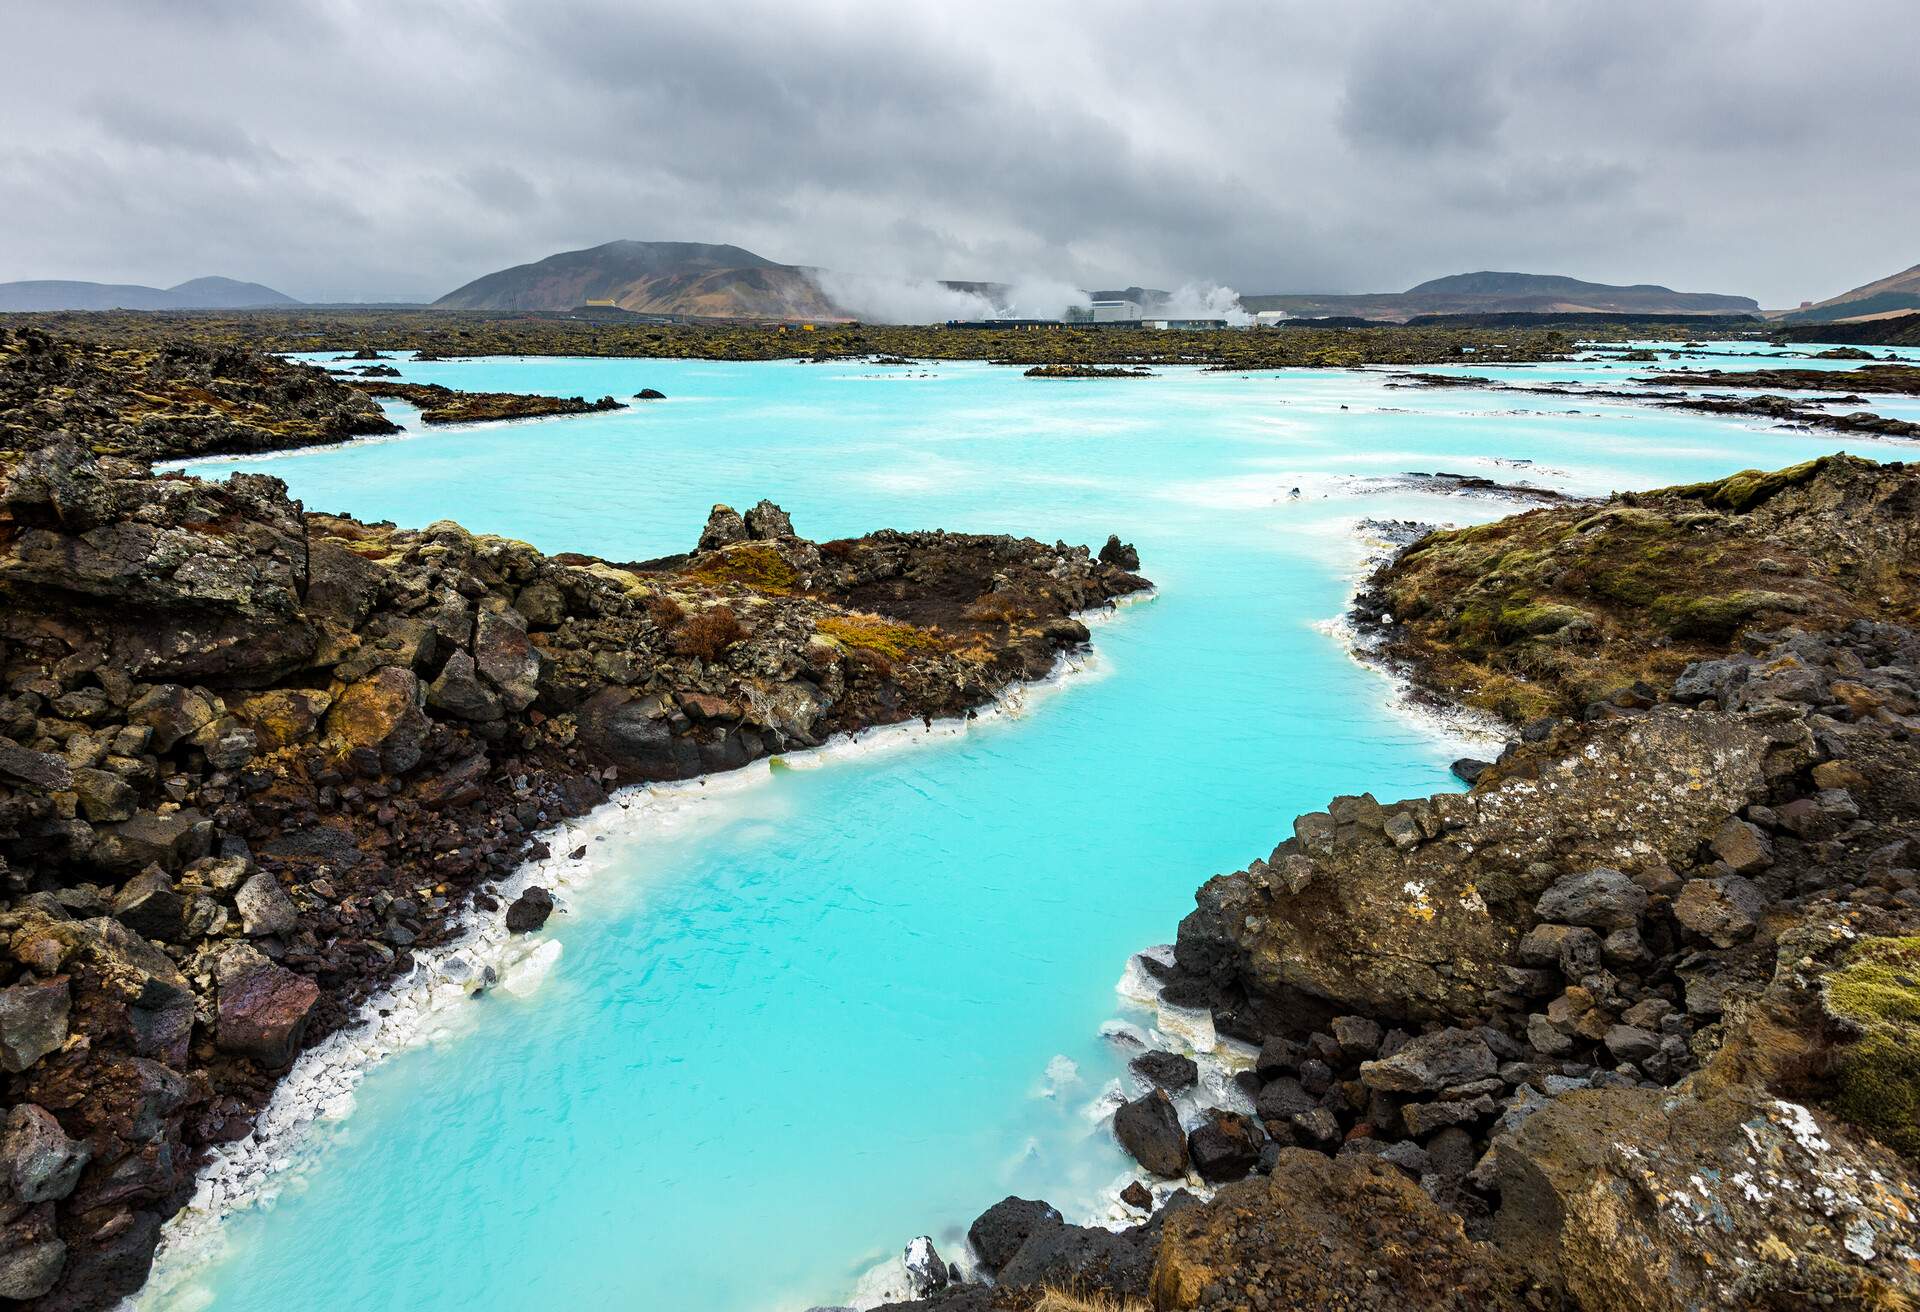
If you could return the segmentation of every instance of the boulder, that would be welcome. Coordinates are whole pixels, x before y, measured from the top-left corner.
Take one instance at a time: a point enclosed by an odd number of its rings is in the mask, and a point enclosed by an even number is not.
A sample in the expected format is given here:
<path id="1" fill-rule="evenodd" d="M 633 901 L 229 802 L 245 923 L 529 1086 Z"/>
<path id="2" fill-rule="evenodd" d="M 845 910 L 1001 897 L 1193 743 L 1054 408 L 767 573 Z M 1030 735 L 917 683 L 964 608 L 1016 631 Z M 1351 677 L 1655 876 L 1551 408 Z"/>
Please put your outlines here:
<path id="1" fill-rule="evenodd" d="M 286 748 L 309 740 L 317 733 L 323 718 L 332 701 L 332 696 L 323 690 L 289 689 L 250 694 L 230 704 L 232 714 L 251 728 L 260 750 L 270 752 Z"/>
<path id="2" fill-rule="evenodd" d="M 149 811 L 137 812 L 127 820 L 101 828 L 93 860 L 110 871 L 128 873 L 154 866 L 170 872 L 206 854 L 212 839 L 211 826 L 200 812 L 188 807 L 163 816 Z"/>
<path id="3" fill-rule="evenodd" d="M 903 1255 L 909 1290 L 913 1297 L 924 1297 L 946 1287 L 949 1282 L 948 1268 L 937 1252 L 930 1237 L 922 1235 L 910 1241 Z"/>
<path id="4" fill-rule="evenodd" d="M 250 937 L 291 936 L 300 926 L 299 913 L 291 898 L 272 875 L 265 871 L 257 871 L 242 884 L 235 894 L 235 905 L 240 914 L 243 932 Z"/>
<path id="5" fill-rule="evenodd" d="M 792 522 L 787 513 L 769 500 L 763 499 L 745 513 L 744 525 L 748 538 L 766 540 L 790 538 L 796 536 Z"/>
<path id="6" fill-rule="evenodd" d="M 1597 867 L 1583 873 L 1566 876 L 1554 882 L 1536 904 L 1535 913 L 1543 920 L 1608 932 L 1635 927 L 1648 904 L 1648 893 L 1618 869 Z"/>
<path id="7" fill-rule="evenodd" d="M 1158 1231 L 1153 1222 L 1117 1233 L 1098 1226 L 1043 1225 L 1032 1231 L 1000 1274 L 999 1285 L 1011 1288 L 1098 1288 L 1125 1300 L 1145 1293 Z"/>
<path id="8" fill-rule="evenodd" d="M 1129 1063 L 1133 1071 L 1154 1086 L 1174 1092 L 1194 1086 L 1198 1078 L 1198 1067 L 1191 1058 L 1169 1052 L 1155 1050 L 1138 1055 Z"/>
<path id="9" fill-rule="evenodd" d="M 0 1181 L 13 1199 L 29 1204 L 59 1200 L 69 1196 L 91 1156 L 91 1149 L 85 1141 L 68 1138 L 57 1119 L 43 1108 L 28 1102 L 13 1106 L 6 1115 L 4 1135 L 0 1135 Z"/>
<path id="10" fill-rule="evenodd" d="M 538 930 L 544 926 L 554 909 L 554 900 L 549 890 L 537 885 L 529 885 L 512 903 L 505 914 L 505 925 L 509 932 L 517 934 Z"/>
<path id="11" fill-rule="evenodd" d="M 1222 1183 L 1244 1178 L 1257 1164 L 1265 1137 L 1250 1118 L 1231 1112 L 1216 1109 L 1208 1112 L 1206 1121 L 1188 1135 L 1188 1155 L 1196 1172 L 1209 1183 Z"/>
<path id="12" fill-rule="evenodd" d="M 1147 1170 L 1165 1177 L 1180 1177 L 1186 1174 L 1188 1163 L 1187 1139 L 1171 1100 L 1163 1089 L 1156 1089 L 1120 1107 L 1114 1114 L 1113 1129 L 1122 1146 Z"/>
<path id="13" fill-rule="evenodd" d="M 183 929 L 184 903 L 165 870 L 154 865 L 136 875 L 124 885 L 113 901 L 113 913 L 121 922 L 145 937 L 162 941 L 174 941 L 180 937 Z"/>
<path id="14" fill-rule="evenodd" d="M 1403 1170 L 1369 1153 L 1331 1158 L 1305 1149 L 1282 1149 L 1269 1175 L 1222 1187 L 1212 1201 L 1182 1209 L 1165 1220 L 1150 1279 L 1151 1304 L 1155 1309 L 1228 1308 L 1336 1308 L 1385 1312 L 1516 1312 L 1524 1306 L 1525 1277 L 1489 1246 L 1468 1239 L 1458 1216 L 1438 1206 Z"/>
<path id="15" fill-rule="evenodd" d="M 236 945 L 223 952 L 216 967 L 216 1044 L 221 1050 L 247 1056 L 269 1068 L 283 1067 L 293 1059 L 320 991 L 312 979 L 283 968 L 247 945 Z"/>
<path id="16" fill-rule="evenodd" d="M 1497 1075 L 1499 1061 L 1483 1037 L 1474 1032 L 1451 1027 L 1409 1041 L 1387 1058 L 1361 1063 L 1360 1078 L 1367 1087 L 1389 1093 L 1432 1093 Z"/>
<path id="17" fill-rule="evenodd" d="M 990 1274 L 997 1274 L 1011 1260 L 1028 1237 L 1039 1228 L 1062 1225 L 1061 1214 L 1046 1202 L 1009 1196 L 986 1210 L 969 1227 L 968 1240 L 982 1267 Z"/>
<path id="18" fill-rule="evenodd" d="M 0 739 L 0 780 L 15 785 L 22 784 L 47 792 L 64 790 L 73 784 L 73 773 L 70 764 L 61 756 L 29 750 L 8 739 Z"/>
<path id="19" fill-rule="evenodd" d="M 1182 972 L 1230 1000 L 1243 1024 L 1275 1033 L 1347 1013 L 1389 1022 L 1476 1020 L 1505 1007 L 1519 937 L 1534 924 L 1533 907 L 1562 871 L 1692 865 L 1704 836 L 1809 760 L 1813 742 L 1804 724 L 1660 704 L 1631 719 L 1594 722 L 1577 743 L 1550 738 L 1503 767 L 1497 783 L 1431 799 L 1439 833 L 1405 851 L 1365 824 L 1358 808 L 1348 824 L 1329 813 L 1302 818 L 1270 861 L 1207 881 L 1177 935 L 1174 954 Z M 1279 873 L 1297 862 L 1310 868 L 1305 878 Z"/>
<path id="20" fill-rule="evenodd" d="M 730 507 L 723 504 L 714 504 L 698 541 L 695 551 L 702 552 L 711 551 L 748 540 L 748 530 L 745 522 L 739 514 Z"/>
<path id="21" fill-rule="evenodd" d="M 455 651 L 447 660 L 427 690 L 427 704 L 456 718 L 477 722 L 500 720 L 503 713 L 501 699 L 482 683 L 472 656 L 463 651 Z"/>
<path id="22" fill-rule="evenodd" d="M 431 723 L 423 710 L 425 691 L 416 675 L 407 669 L 386 665 L 347 687 L 329 709 L 324 722 L 329 740 L 339 754 L 361 751 L 372 753 L 385 773 L 400 774 L 418 765 Z"/>
<path id="23" fill-rule="evenodd" d="M 20 983 L 0 989 L 0 1068 L 16 1073 L 25 1071 L 46 1055 L 61 1048 L 67 1039 L 71 996 L 68 980 L 62 976 L 49 981 Z"/>
<path id="24" fill-rule="evenodd" d="M 1688 932 L 1721 948 L 1727 948 L 1752 937 L 1766 911 L 1768 899 L 1758 886 L 1744 876 L 1731 875 L 1708 879 L 1688 880 L 1671 907 L 1673 916 Z"/>
<path id="25" fill-rule="evenodd" d="M 1140 568 L 1140 557 L 1133 544 L 1121 542 L 1117 535 L 1110 535 L 1098 554 L 1098 560 L 1102 564 L 1130 572 L 1137 572 Z"/>
<path id="26" fill-rule="evenodd" d="M 481 611 L 476 624 L 473 655 L 475 667 L 483 678 L 499 691 L 501 698 L 511 710 L 520 711 L 531 705 L 537 696 L 542 657 L 521 626 L 506 615 L 492 611 Z"/>

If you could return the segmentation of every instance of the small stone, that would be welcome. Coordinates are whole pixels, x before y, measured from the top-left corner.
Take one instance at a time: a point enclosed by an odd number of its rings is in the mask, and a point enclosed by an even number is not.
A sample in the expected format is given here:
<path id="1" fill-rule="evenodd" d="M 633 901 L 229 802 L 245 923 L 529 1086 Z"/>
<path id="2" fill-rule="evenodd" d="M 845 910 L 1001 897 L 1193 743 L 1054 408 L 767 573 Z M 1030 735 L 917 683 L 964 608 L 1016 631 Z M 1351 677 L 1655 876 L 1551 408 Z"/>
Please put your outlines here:
<path id="1" fill-rule="evenodd" d="M 1772 839 L 1757 826 L 1745 820 L 1730 817 L 1715 833 L 1709 844 L 1715 854 L 1737 874 L 1746 875 L 1755 873 L 1773 864 L 1774 856 Z"/>
<path id="2" fill-rule="evenodd" d="M 247 879 L 236 892 L 235 903 L 241 917 L 243 931 L 248 937 L 289 936 L 299 928 L 300 921 L 298 911 L 292 900 L 272 875 L 260 870 Z"/>
<path id="3" fill-rule="evenodd" d="M 1638 1063 L 1659 1050 L 1661 1041 L 1659 1036 L 1646 1029 L 1626 1024 L 1617 1024 L 1608 1029 L 1602 1041 L 1617 1061 Z"/>
<path id="4" fill-rule="evenodd" d="M 1382 1026 L 1370 1018 L 1356 1015 L 1337 1017 L 1331 1023 L 1332 1033 L 1347 1057 L 1362 1057 L 1378 1052 L 1383 1035 Z"/>
<path id="5" fill-rule="evenodd" d="M 1332 1111 L 1323 1106 L 1317 1106 L 1288 1118 L 1290 1122 L 1303 1138 L 1310 1142 L 1323 1145 L 1334 1142 L 1340 1136 L 1340 1125 Z"/>
<path id="6" fill-rule="evenodd" d="M 113 914 L 125 925 L 146 937 L 163 941 L 173 941 L 179 939 L 183 925 L 184 903 L 165 871 L 154 865 L 130 879 L 113 901 Z"/>
<path id="7" fill-rule="evenodd" d="M 1764 892 L 1750 880 L 1739 875 L 1687 881 L 1673 904 L 1672 915 L 1682 926 L 1696 937 L 1706 939 L 1717 947 L 1727 948 L 1752 937 L 1766 911 L 1768 900 Z"/>
<path id="8" fill-rule="evenodd" d="M 1119 1198 L 1126 1205 L 1140 1211 L 1151 1211 L 1154 1200 L 1149 1189 L 1138 1179 L 1132 1181 L 1120 1191 Z"/>

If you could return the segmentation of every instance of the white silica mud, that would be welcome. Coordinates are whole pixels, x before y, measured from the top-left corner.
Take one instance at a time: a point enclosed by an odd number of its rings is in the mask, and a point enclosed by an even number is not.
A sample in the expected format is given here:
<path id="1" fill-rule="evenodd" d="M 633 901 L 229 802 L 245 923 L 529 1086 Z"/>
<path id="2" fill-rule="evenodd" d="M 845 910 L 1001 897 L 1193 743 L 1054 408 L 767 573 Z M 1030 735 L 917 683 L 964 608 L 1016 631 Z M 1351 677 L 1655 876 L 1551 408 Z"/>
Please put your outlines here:
<path id="1" fill-rule="evenodd" d="M 1052 381 L 981 363 L 900 366 L 586 359 L 491 359 L 399 365 L 409 381 L 592 397 L 658 387 L 667 402 L 556 420 L 411 432 L 400 439 L 190 467 L 204 477 L 239 468 L 281 476 L 309 507 L 420 526 L 442 517 L 541 546 L 633 561 L 689 549 L 712 502 L 779 501 L 804 535 L 824 540 L 885 527 L 1007 532 L 1099 545 L 1111 532 L 1135 543 L 1158 593 L 1097 626 L 1087 668 L 970 725 L 911 726 L 688 785 L 631 791 L 548 841 L 554 855 L 519 876 L 554 888 L 561 908 L 540 933 L 513 940 L 487 915 L 456 950 L 425 961 L 355 1028 L 306 1055 L 256 1136 L 218 1159 L 170 1236 L 142 1308 L 290 1312 L 348 1307 L 477 1312 L 581 1306 L 760 1312 L 846 1302 L 924 1234 L 945 1260 L 961 1259 L 970 1218 L 1008 1193 L 1048 1198 L 1071 1217 L 1120 1224 L 1117 1189 L 1135 1174 L 1105 1123 L 1143 1044 L 1191 1053 L 1203 1074 L 1182 1115 L 1239 1097 L 1231 1077 L 1253 1054 L 1214 1035 L 1208 1017 L 1161 1005 L 1132 954 L 1168 939 L 1204 879 L 1268 854 L 1298 813 L 1362 790 L 1386 800 L 1453 787 L 1447 762 L 1486 749 L 1474 726 L 1410 713 L 1391 682 L 1354 659 L 1337 624 L 1378 538 L 1362 521 L 1475 522 L 1526 506 L 1402 475 L 1447 472 L 1591 495 L 1781 466 L 1838 448 L 1898 460 L 1911 446 L 1781 430 L 1610 400 L 1391 387 L 1387 370 L 1232 374 L 1161 368 L 1152 379 Z M 1641 366 L 1598 361 L 1462 372 L 1524 382 L 1618 383 Z M 1783 361 L 1712 343 L 1675 363 L 1733 369 Z"/>

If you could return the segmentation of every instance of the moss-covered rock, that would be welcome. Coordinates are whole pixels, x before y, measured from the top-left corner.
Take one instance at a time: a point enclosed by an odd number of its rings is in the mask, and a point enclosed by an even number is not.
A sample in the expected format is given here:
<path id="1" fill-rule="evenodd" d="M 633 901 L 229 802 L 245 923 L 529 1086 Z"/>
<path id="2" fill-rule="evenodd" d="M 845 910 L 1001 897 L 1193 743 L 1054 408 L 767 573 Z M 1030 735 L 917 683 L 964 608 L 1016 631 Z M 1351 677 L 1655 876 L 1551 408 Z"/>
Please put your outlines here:
<path id="1" fill-rule="evenodd" d="M 1616 496 L 1602 507 L 1564 506 L 1540 509 L 1493 523 L 1429 534 L 1372 577 L 1357 610 L 1385 625 L 1388 655 L 1409 665 L 1417 681 L 1434 692 L 1519 720 L 1545 713 L 1573 713 L 1627 685 L 1669 683 L 1688 663 L 1723 654 L 1743 628 L 1791 621 L 1809 629 L 1830 629 L 1862 617 L 1913 619 L 1920 605 L 1920 468 L 1834 455 L 1773 472 L 1746 471 L 1715 482 Z"/>
<path id="2" fill-rule="evenodd" d="M 1859 1038 L 1844 1049 L 1839 1066 L 1839 1089 L 1833 1100 L 1834 1109 L 1909 1157 L 1920 1157 L 1920 937 L 1872 938 L 1859 943 L 1823 982 L 1823 997 L 1828 1013 L 1859 1031 Z"/>

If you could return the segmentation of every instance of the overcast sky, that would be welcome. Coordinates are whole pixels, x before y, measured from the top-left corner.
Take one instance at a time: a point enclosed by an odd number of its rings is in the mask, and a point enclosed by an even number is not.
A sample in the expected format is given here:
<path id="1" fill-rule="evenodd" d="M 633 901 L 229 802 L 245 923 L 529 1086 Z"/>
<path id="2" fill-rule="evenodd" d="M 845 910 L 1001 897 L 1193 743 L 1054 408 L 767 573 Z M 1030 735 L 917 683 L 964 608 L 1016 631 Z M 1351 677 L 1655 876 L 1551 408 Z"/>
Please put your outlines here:
<path id="1" fill-rule="evenodd" d="M 424 299 L 503 266 L 620 237 L 735 242 L 776 260 L 879 274 L 1167 286 L 1216 280 L 1245 292 L 1396 290 L 1440 274 L 1492 267 L 1752 295 L 1769 307 L 1820 298 L 1919 262 L 1920 2 L 1695 3 L 999 4 L 682 3 L 167 0 L 0 0 L 0 278 L 70 278 L 166 284 L 209 273 L 262 281 L 302 299 Z"/>

